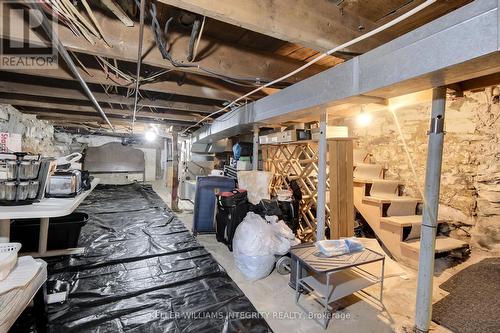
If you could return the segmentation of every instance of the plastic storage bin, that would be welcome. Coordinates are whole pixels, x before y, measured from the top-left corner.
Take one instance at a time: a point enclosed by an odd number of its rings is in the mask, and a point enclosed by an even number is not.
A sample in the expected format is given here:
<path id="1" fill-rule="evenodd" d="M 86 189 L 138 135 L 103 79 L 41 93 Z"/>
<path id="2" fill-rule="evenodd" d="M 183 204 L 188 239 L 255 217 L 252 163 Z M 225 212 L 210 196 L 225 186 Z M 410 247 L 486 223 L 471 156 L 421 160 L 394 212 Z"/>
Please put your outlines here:
<path id="1" fill-rule="evenodd" d="M 55 250 L 60 249 L 73 248 L 78 246 L 78 241 L 81 229 L 86 223 L 89 216 L 85 213 L 76 212 L 69 215 L 49 219 L 49 225 L 47 250 Z M 40 219 L 20 219 L 18 220 L 13 220 L 11 226 L 11 240 L 22 244 L 23 252 L 34 252 L 38 251 L 38 247 L 40 223 Z"/>

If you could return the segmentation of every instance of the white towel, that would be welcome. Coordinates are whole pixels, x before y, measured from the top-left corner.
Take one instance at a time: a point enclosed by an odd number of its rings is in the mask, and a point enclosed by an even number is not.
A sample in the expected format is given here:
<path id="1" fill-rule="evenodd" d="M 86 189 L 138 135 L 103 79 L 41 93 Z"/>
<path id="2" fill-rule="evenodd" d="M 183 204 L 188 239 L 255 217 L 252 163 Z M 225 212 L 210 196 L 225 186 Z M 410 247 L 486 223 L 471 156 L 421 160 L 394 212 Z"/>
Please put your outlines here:
<path id="1" fill-rule="evenodd" d="M 5 293 L 15 288 L 24 287 L 33 279 L 40 268 L 41 263 L 37 261 L 30 256 L 22 256 L 24 257 L 19 257 L 16 266 L 12 270 L 8 276 L 2 281 L 0 281 L 0 294 Z"/>

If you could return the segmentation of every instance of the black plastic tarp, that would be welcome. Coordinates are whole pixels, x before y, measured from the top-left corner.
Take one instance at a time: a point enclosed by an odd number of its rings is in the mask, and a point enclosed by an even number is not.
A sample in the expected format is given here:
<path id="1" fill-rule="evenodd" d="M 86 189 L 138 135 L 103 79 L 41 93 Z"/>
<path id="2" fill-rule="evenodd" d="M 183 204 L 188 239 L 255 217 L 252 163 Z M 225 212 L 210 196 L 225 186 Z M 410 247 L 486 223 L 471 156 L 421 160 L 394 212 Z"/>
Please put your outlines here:
<path id="1" fill-rule="evenodd" d="M 180 221 L 154 192 L 150 186 L 138 184 L 114 186 L 98 186 L 78 209 L 89 214 L 89 222 L 82 229 L 79 246 L 85 246 L 85 253 L 52 262 L 50 266 L 49 286 L 57 285 L 56 289 L 64 286 L 70 291 L 66 302 L 48 306 L 49 332 L 271 332 L 269 326 L 259 315 L 251 303 L 212 256 L 202 247 Z"/>

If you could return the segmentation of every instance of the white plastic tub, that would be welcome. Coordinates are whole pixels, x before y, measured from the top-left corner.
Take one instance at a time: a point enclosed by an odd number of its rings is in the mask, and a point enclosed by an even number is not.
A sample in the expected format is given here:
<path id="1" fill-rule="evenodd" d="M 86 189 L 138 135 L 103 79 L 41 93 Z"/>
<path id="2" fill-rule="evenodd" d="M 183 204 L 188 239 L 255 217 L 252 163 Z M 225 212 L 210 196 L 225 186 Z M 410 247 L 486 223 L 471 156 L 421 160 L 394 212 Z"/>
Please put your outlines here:
<path id="1" fill-rule="evenodd" d="M 21 243 L 0 243 L 0 281 L 5 279 L 10 273 L 13 268 L 16 264 L 17 260 L 17 254 L 21 247 Z"/>

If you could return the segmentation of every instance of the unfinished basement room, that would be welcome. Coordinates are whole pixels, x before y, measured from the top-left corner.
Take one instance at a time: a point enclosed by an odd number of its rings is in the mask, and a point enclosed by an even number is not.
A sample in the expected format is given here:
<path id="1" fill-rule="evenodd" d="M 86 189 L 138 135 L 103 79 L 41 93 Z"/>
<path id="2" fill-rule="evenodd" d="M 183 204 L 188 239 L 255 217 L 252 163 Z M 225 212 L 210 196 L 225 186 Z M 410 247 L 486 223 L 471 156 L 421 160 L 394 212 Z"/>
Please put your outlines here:
<path id="1" fill-rule="evenodd" d="M 500 325 L 500 0 L 0 0 L 0 333 L 218 333 L 315 333 L 320 332 L 499 333 Z"/>

